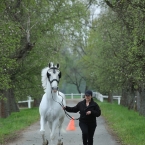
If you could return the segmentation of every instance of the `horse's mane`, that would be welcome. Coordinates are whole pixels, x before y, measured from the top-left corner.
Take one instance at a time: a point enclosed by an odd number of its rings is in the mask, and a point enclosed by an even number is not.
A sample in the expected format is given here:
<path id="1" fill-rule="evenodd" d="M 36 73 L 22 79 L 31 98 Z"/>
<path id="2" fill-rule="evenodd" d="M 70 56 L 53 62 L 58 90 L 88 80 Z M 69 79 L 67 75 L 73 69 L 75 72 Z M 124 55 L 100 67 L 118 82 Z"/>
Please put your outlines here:
<path id="1" fill-rule="evenodd" d="M 42 85 L 42 86 L 44 90 L 44 92 L 46 92 L 47 80 L 47 72 L 49 68 L 50 67 L 45 67 L 47 68 L 42 69 L 41 74 L 42 79 L 41 77 Z"/>

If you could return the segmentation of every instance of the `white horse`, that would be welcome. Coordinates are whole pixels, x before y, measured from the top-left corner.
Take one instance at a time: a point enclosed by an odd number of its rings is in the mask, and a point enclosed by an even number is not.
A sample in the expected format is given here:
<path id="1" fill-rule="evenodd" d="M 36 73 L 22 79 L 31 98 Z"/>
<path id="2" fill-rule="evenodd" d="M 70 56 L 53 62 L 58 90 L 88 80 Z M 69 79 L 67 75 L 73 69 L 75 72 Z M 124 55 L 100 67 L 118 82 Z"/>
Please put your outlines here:
<path id="1" fill-rule="evenodd" d="M 42 77 L 42 85 L 44 89 L 45 94 L 43 96 L 39 107 L 40 119 L 40 132 L 42 133 L 43 145 L 48 145 L 49 142 L 45 139 L 45 132 L 44 125 L 45 125 L 47 121 L 50 129 L 50 139 L 51 145 L 53 145 L 53 141 L 55 136 L 55 134 L 54 134 L 57 127 L 58 127 L 59 131 L 59 135 L 58 144 L 56 145 L 63 145 L 60 135 L 62 128 L 62 124 L 64 120 L 65 114 L 63 109 L 61 105 L 66 106 L 65 95 L 62 93 L 58 91 L 58 84 L 61 77 L 61 73 L 59 70 L 59 64 L 55 65 L 53 63 L 49 63 L 49 67 L 44 68 L 41 73 Z"/>

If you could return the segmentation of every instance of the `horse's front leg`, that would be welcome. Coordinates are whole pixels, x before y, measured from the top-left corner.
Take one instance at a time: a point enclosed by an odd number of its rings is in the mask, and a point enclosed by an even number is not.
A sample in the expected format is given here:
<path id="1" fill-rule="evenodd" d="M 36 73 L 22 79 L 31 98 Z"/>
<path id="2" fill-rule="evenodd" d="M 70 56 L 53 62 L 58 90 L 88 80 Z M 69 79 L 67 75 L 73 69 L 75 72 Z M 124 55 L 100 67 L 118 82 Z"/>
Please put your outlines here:
<path id="1" fill-rule="evenodd" d="M 63 145 L 63 142 L 61 140 L 61 134 L 62 128 L 62 124 L 64 120 L 64 118 L 61 118 L 59 121 L 59 129 L 58 127 L 59 131 L 59 135 L 58 144 L 56 145 Z"/>
<path id="2" fill-rule="evenodd" d="M 53 143 L 55 136 L 54 134 L 56 129 L 58 126 L 58 120 L 55 120 L 52 124 L 52 128 L 50 136 L 51 144 L 52 145 L 53 145 Z"/>
<path id="3" fill-rule="evenodd" d="M 41 116 L 40 123 L 40 131 L 42 135 L 43 143 L 42 145 L 48 145 L 48 140 L 45 139 L 45 133 L 44 126 L 46 122 L 43 116 Z"/>
<path id="4" fill-rule="evenodd" d="M 60 128 L 59 129 L 59 137 L 57 145 L 63 145 L 63 142 L 61 141 Z"/>

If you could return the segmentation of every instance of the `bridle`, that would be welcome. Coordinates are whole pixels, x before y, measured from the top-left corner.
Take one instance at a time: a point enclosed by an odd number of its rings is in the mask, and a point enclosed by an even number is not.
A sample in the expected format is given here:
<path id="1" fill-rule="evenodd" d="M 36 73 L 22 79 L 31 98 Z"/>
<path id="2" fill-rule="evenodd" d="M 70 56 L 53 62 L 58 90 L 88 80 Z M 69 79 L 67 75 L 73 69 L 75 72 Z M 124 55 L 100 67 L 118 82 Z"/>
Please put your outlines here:
<path id="1" fill-rule="evenodd" d="M 59 85 L 59 80 L 60 80 L 61 76 L 61 72 L 60 71 L 58 75 L 59 79 L 58 81 L 57 79 L 54 79 L 50 81 L 50 74 L 48 72 L 47 70 L 47 77 L 51 85 L 53 81 L 54 81 L 58 82 Z M 57 102 L 53 97 L 52 90 L 51 88 L 52 99 L 56 102 L 63 108 L 65 107 L 63 104 L 63 98 L 59 93 L 59 89 L 58 91 L 58 95 L 62 97 L 62 102 L 61 103 Z M 66 112 L 66 110 L 64 110 L 65 114 L 67 117 L 67 118 L 75 120 L 78 120 L 80 118 L 75 119 Z M 55 70 L 59 70 L 55 67 L 51 67 L 50 69 L 53 69 L 53 73 L 56 73 Z"/>
<path id="2" fill-rule="evenodd" d="M 47 70 L 47 76 L 50 83 L 51 85 L 53 81 L 57 81 L 58 85 L 59 84 L 59 80 L 55 79 L 54 79 L 50 81 L 50 75 Z M 53 69 L 53 73 L 56 73 L 56 69 L 57 71 L 58 69 L 54 67 L 53 67 L 48 70 Z M 58 75 L 59 79 L 61 78 L 61 73 L 60 71 Z"/>

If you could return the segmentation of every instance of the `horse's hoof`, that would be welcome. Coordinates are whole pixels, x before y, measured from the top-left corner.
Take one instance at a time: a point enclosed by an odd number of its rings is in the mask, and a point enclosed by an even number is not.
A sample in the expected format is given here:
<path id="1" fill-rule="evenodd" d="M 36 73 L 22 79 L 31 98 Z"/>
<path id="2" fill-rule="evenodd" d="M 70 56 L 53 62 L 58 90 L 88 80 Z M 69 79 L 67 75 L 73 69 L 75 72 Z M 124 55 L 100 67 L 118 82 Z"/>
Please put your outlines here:
<path id="1" fill-rule="evenodd" d="M 49 143 L 47 139 L 46 141 L 46 145 L 50 144 Z"/>
<path id="2" fill-rule="evenodd" d="M 58 141 L 57 145 L 61 145 L 61 140 L 59 138 Z"/>
<path id="3" fill-rule="evenodd" d="M 47 139 L 42 145 L 48 145 L 49 143 Z"/>
<path id="4" fill-rule="evenodd" d="M 63 142 L 58 142 L 58 144 L 56 145 L 63 145 Z"/>

